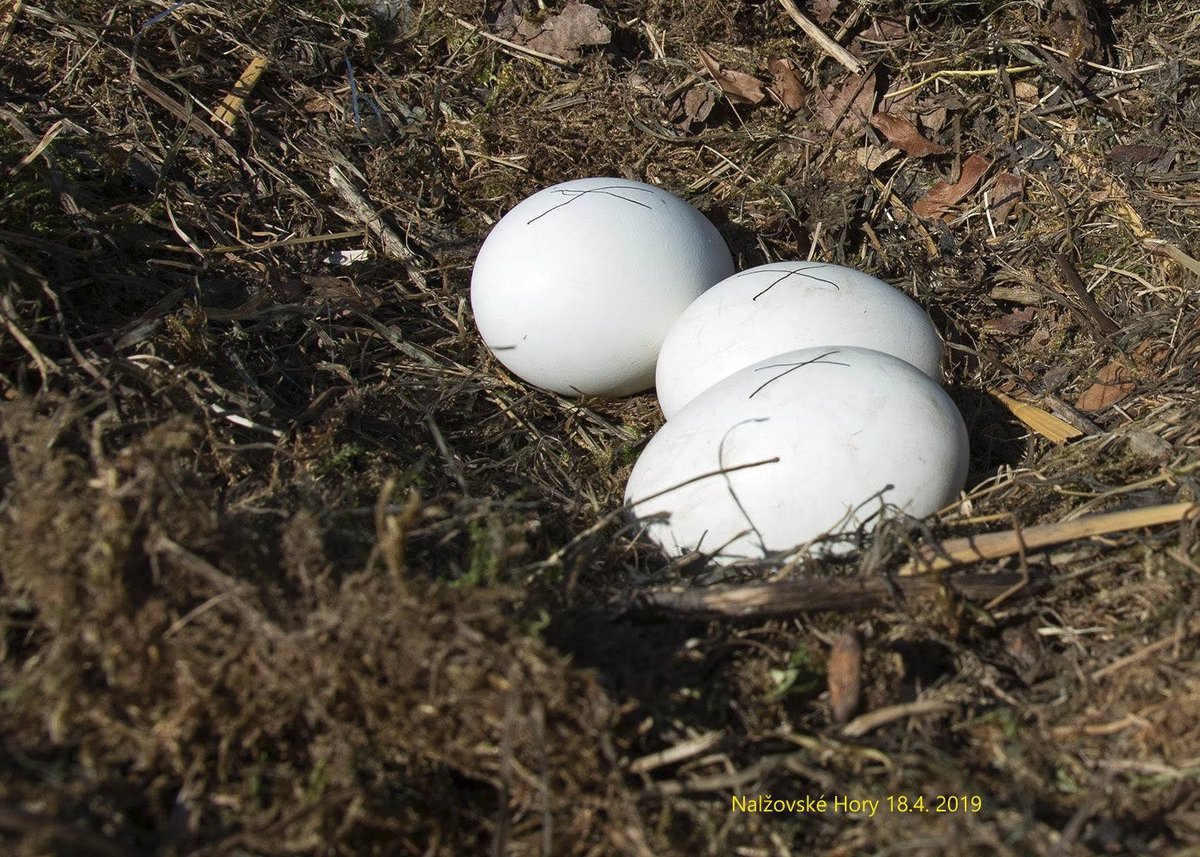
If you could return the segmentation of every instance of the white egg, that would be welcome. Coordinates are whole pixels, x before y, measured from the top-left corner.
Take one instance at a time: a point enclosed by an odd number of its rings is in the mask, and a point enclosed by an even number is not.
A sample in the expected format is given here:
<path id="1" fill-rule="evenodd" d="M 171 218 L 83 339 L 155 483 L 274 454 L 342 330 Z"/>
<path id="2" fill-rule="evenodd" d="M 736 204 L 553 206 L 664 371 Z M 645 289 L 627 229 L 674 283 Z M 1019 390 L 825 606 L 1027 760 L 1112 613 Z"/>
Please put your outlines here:
<path id="1" fill-rule="evenodd" d="M 471 303 L 476 323 L 486 344 L 509 370 L 534 385 L 568 395 L 621 396 L 652 388 L 659 349 L 672 324 L 698 295 L 734 271 L 730 253 L 718 230 L 690 204 L 658 187 L 618 178 L 587 178 L 551 186 L 520 202 L 495 225 L 479 252 L 472 276 Z"/>
<path id="2" fill-rule="evenodd" d="M 750 363 L 786 351 L 824 345 L 860 346 L 892 354 L 910 363 L 935 380 L 941 381 L 942 340 L 925 311 L 907 296 L 881 280 L 857 270 L 818 262 L 780 262 L 756 267 L 731 276 L 706 291 L 679 317 L 663 344 L 657 364 L 656 390 L 663 413 L 669 418 L 697 394 Z"/>
<path id="3" fill-rule="evenodd" d="M 873 528 L 884 503 L 917 517 L 925 517 L 953 500 L 963 488 L 968 468 L 968 437 L 962 418 L 945 390 L 910 364 L 888 354 L 861 348 L 828 346 L 784 353 L 745 367 L 699 395 L 664 425 L 642 452 L 628 480 L 625 497 L 646 535 L 672 556 L 698 549 L 723 562 L 794 549 L 825 533 L 844 533 Z"/>

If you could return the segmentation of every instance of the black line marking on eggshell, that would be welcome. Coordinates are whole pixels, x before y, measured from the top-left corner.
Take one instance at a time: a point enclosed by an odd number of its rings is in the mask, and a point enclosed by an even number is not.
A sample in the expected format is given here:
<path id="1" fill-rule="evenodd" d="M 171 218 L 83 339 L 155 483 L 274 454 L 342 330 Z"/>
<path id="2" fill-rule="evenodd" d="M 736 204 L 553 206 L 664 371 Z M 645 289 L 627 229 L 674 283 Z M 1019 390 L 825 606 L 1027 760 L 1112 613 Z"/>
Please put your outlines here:
<path id="1" fill-rule="evenodd" d="M 616 189 L 624 191 L 655 193 L 654 188 L 631 187 L 622 185 L 614 185 L 580 190 L 568 189 L 559 189 L 551 192 L 570 197 L 566 200 L 556 205 L 527 221 L 528 225 L 584 196 L 592 194 L 600 194 L 622 200 L 643 208 L 652 209 L 651 206 L 637 200 L 630 199 L 612 191 Z"/>
<path id="2" fill-rule="evenodd" d="M 759 423 L 768 422 L 770 418 L 761 417 L 745 419 L 733 425 L 726 431 L 718 445 L 718 466 L 721 471 L 728 491 L 735 504 L 749 525 L 750 529 L 758 539 L 759 548 L 764 555 L 768 552 L 762 535 L 748 513 L 735 491 L 724 462 L 724 451 L 725 443 L 731 433 L 739 427 L 748 423 Z M 740 532 L 736 538 L 741 537 Z"/>
<path id="3" fill-rule="evenodd" d="M 818 363 L 825 365 L 835 365 L 848 367 L 849 364 L 836 361 L 825 361 L 825 357 L 840 353 L 836 350 L 831 350 L 810 360 L 793 363 L 771 364 L 759 367 L 755 371 L 784 367 L 788 367 L 785 371 L 767 380 L 752 392 L 747 399 L 751 399 L 769 385 L 802 367 Z"/>
<path id="4" fill-rule="evenodd" d="M 752 297 L 753 302 L 790 276 L 801 276 L 813 280 L 825 283 L 840 291 L 840 287 L 833 281 L 804 272 L 815 268 L 824 267 L 824 263 L 813 263 L 807 267 L 799 267 L 792 269 L 785 269 L 779 277 Z M 751 270 L 738 275 L 739 277 L 748 275 L 759 274 L 764 272 Z"/>

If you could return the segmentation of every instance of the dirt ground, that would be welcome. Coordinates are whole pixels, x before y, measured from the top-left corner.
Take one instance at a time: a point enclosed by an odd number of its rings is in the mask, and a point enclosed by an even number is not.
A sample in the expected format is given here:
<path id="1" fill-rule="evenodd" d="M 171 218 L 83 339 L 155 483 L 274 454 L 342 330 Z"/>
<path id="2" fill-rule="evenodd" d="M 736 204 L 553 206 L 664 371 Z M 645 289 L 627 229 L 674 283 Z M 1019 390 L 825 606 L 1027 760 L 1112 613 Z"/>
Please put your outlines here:
<path id="1" fill-rule="evenodd" d="M 0 0 L 0 846 L 18 855 L 219 854 L 1047 855 L 1200 853 L 1200 549 L 1193 515 L 1010 552 L 907 590 L 894 581 L 919 544 L 1200 500 L 1200 231 L 1200 14 L 1189 2 L 816 0 L 798 8 L 831 42 L 822 47 L 781 3 L 539 3 L 139 2 Z M 848 264 L 887 279 L 926 306 L 949 344 L 949 387 L 971 432 L 972 468 L 965 498 L 934 520 L 892 528 L 846 562 L 713 572 L 634 545 L 619 506 L 633 460 L 662 421 L 652 392 L 621 401 L 567 400 L 512 378 L 479 341 L 467 301 L 472 259 L 494 221 L 537 188 L 593 174 L 652 181 L 686 198 L 719 226 L 740 268 L 801 257 Z M 841 578 L 881 586 L 876 601 L 721 616 L 686 608 L 684 595 L 767 580 L 826 586 Z M 966 573 L 1026 581 L 986 600 L 953 583 Z"/>

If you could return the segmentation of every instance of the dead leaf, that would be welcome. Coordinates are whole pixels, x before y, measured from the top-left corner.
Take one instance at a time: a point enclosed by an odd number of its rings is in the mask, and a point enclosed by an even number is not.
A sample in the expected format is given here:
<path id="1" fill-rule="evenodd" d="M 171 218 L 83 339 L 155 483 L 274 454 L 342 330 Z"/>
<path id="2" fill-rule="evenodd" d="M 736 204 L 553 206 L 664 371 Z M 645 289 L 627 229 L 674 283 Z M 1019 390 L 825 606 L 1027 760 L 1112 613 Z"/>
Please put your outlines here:
<path id="1" fill-rule="evenodd" d="M 922 218 L 935 219 L 943 216 L 975 188 L 991 164 L 990 160 L 979 155 L 972 155 L 963 163 L 960 180 L 953 184 L 942 181 L 937 182 L 922 199 L 918 200 L 912 207 L 913 212 Z"/>
<path id="2" fill-rule="evenodd" d="M 303 107 L 304 111 L 310 113 L 321 113 L 328 112 L 336 108 L 335 104 L 323 95 L 318 94 L 304 102 Z"/>
<path id="3" fill-rule="evenodd" d="M 531 0 L 504 0 L 497 12 L 492 22 L 492 26 L 496 33 L 505 38 L 510 38 L 516 31 L 524 16 L 535 12 L 535 6 Z"/>
<path id="4" fill-rule="evenodd" d="M 872 172 L 900 155 L 900 151 L 896 149 L 886 149 L 876 146 L 869 146 L 865 148 L 860 147 L 856 150 L 859 163 L 866 169 Z"/>
<path id="5" fill-rule="evenodd" d="M 1016 81 L 1014 84 L 1014 90 L 1017 101 L 1027 103 L 1036 103 L 1040 97 L 1039 87 L 1034 83 L 1027 81 Z"/>
<path id="6" fill-rule="evenodd" d="M 783 106 L 791 110 L 796 110 L 803 106 L 806 93 L 806 89 L 794 64 L 790 59 L 782 58 L 769 60 L 768 67 L 773 77 L 771 91 Z"/>
<path id="7" fill-rule="evenodd" d="M 1109 157 L 1115 161 L 1136 164 L 1156 160 L 1168 151 L 1165 147 L 1154 145 L 1117 145 L 1110 150 Z"/>
<path id="8" fill-rule="evenodd" d="M 716 96 L 713 90 L 707 85 L 697 85 L 690 88 L 675 102 L 672 117 L 677 124 L 686 129 L 695 124 L 703 123 L 709 116 L 716 103 Z"/>
<path id="9" fill-rule="evenodd" d="M 837 724 L 846 723 L 859 707 L 862 683 L 862 646 L 857 632 L 851 628 L 842 632 L 834 642 L 828 661 L 827 676 L 833 720 Z"/>
<path id="10" fill-rule="evenodd" d="M 518 25 L 517 36 L 524 37 L 526 46 L 537 51 L 570 60 L 580 59 L 582 47 L 608 44 L 611 40 L 611 30 L 600 22 L 598 9 L 578 2 L 572 2 L 567 4 L 559 14 L 548 18 L 539 26 L 524 20 Z"/>
<path id="11" fill-rule="evenodd" d="M 810 8 L 814 16 L 819 23 L 824 24 L 828 23 L 837 9 L 839 4 L 839 0 L 813 0 L 810 4 Z"/>
<path id="12" fill-rule="evenodd" d="M 697 86 L 689 89 L 684 98 L 684 107 L 687 115 L 693 122 L 703 122 L 710 114 L 715 104 L 715 96 L 712 90 L 707 86 Z"/>
<path id="13" fill-rule="evenodd" d="M 1157 374 L 1163 370 L 1171 354 L 1170 346 L 1162 342 L 1150 339 L 1145 339 L 1133 351 L 1132 356 L 1137 367 L 1147 374 Z"/>
<path id="14" fill-rule="evenodd" d="M 1097 412 L 1122 400 L 1131 394 L 1136 387 L 1132 374 L 1128 369 L 1116 362 L 1110 362 L 1098 372 L 1098 380 L 1081 395 L 1076 402 L 1076 407 L 1082 410 Z"/>
<path id="15" fill-rule="evenodd" d="M 991 212 L 994 222 L 999 223 L 1005 222 L 1023 197 L 1024 178 L 1006 171 L 998 174 L 992 188 L 989 198 Z"/>
<path id="16" fill-rule="evenodd" d="M 1002 335 L 1015 335 L 1021 333 L 1034 321 L 1035 311 L 1031 306 L 1021 310 L 1016 310 L 1001 316 L 987 320 L 983 324 L 984 330 Z"/>
<path id="17" fill-rule="evenodd" d="M 876 128 L 894 145 L 910 156 L 919 158 L 937 154 L 943 154 L 948 151 L 945 147 L 930 141 L 923 137 L 913 123 L 899 117 L 880 112 L 871 117 L 871 125 Z"/>
<path id="18" fill-rule="evenodd" d="M 907 27 L 903 21 L 895 18 L 877 18 L 873 19 L 871 26 L 867 29 L 865 41 L 878 44 L 898 41 L 907 39 L 909 35 Z"/>
<path id="19" fill-rule="evenodd" d="M 945 126 L 948 116 L 948 105 L 923 99 L 916 106 L 914 111 L 917 115 L 921 125 L 927 133 L 935 133 L 939 131 Z M 892 108 L 893 104 L 888 106 Z"/>
<path id="20" fill-rule="evenodd" d="M 1050 3 L 1051 13 L 1050 30 L 1061 39 L 1072 62 L 1095 59 L 1101 54 L 1103 46 L 1098 19 L 1098 13 L 1093 9 L 1089 0 L 1054 0 Z"/>
<path id="21" fill-rule="evenodd" d="M 868 75 L 848 74 L 840 81 L 833 83 L 817 92 L 815 115 L 820 125 L 836 137 L 847 137 L 855 134 L 865 128 L 874 111 L 878 81 L 877 71 Z"/>
<path id="22" fill-rule="evenodd" d="M 697 48 L 697 52 L 705 66 L 722 90 L 731 101 L 742 103 L 757 104 L 765 98 L 765 93 L 760 82 L 753 76 L 742 72 L 721 68 L 718 62 L 709 54 L 701 48 Z"/>

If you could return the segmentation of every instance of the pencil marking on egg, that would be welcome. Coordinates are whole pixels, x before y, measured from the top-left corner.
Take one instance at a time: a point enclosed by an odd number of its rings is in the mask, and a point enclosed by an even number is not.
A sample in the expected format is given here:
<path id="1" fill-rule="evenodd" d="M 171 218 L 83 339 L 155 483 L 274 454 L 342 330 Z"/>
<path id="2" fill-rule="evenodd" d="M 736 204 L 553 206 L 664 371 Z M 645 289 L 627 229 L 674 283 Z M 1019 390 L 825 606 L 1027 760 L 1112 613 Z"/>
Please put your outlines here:
<path id="1" fill-rule="evenodd" d="M 809 270 L 816 268 L 823 267 L 823 263 L 814 263 L 805 267 L 800 267 L 792 269 L 785 269 L 782 275 L 752 297 L 753 302 L 791 276 L 800 276 L 828 284 L 840 291 L 840 287 L 831 280 L 806 273 Z M 744 272 L 736 276 L 754 275 L 764 272 L 760 269 Z"/>
<path id="2" fill-rule="evenodd" d="M 527 226 L 551 213 L 566 206 L 582 197 L 594 194 L 603 195 L 622 200 L 650 210 L 652 206 L 613 192 L 616 189 L 629 192 L 655 193 L 652 188 L 639 188 L 620 185 L 612 185 L 580 190 L 570 189 L 557 189 L 550 192 L 568 197 L 568 199 L 550 208 L 527 221 Z"/>
<path id="3" fill-rule="evenodd" d="M 785 366 L 790 367 L 781 373 L 763 383 L 748 396 L 750 400 L 770 384 L 803 367 L 817 363 L 847 367 L 849 364 L 836 361 L 827 361 L 823 358 L 840 353 L 836 350 L 831 350 L 812 359 L 796 363 L 771 364 L 758 367 L 754 371 L 760 371 L 764 369 L 770 369 L 781 368 Z"/>

